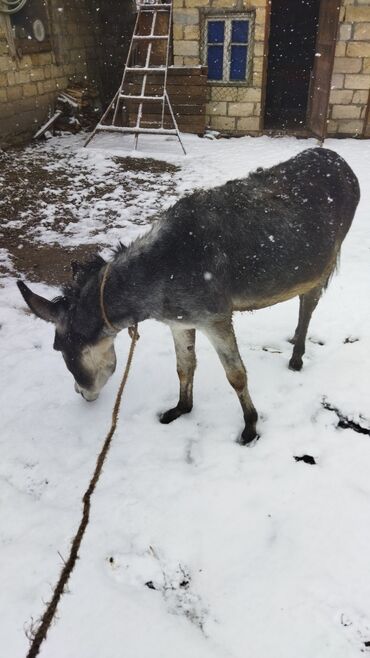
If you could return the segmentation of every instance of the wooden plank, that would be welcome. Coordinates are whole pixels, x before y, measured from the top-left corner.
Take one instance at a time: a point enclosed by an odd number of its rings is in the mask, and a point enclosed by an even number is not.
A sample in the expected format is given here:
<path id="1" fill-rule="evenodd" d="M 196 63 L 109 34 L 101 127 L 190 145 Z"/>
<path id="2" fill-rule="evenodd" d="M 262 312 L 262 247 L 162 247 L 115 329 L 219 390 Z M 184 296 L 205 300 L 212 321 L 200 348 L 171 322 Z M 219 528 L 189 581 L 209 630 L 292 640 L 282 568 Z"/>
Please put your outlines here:
<path id="1" fill-rule="evenodd" d="M 339 17 L 340 3 L 336 0 L 327 0 L 320 3 L 319 25 L 316 44 L 316 53 L 313 71 L 311 77 L 307 118 L 307 127 L 315 136 L 322 140 L 325 138 L 327 129 L 327 117 L 331 82 Z"/>

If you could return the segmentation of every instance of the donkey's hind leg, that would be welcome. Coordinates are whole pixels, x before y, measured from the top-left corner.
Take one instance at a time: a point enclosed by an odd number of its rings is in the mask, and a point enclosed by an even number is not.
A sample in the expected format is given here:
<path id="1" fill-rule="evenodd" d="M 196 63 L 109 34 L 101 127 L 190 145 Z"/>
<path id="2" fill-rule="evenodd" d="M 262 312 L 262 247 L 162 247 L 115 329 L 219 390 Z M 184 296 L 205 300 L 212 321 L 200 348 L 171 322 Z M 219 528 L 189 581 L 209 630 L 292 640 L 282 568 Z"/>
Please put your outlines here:
<path id="1" fill-rule="evenodd" d="M 177 369 L 180 385 L 180 391 L 179 400 L 177 406 L 162 414 L 159 421 L 164 424 L 168 424 L 180 416 L 191 411 L 193 404 L 193 381 L 196 364 L 195 345 L 195 329 L 186 330 L 173 325 L 171 329 L 174 341 L 177 363 Z"/>
<path id="2" fill-rule="evenodd" d="M 298 324 L 293 338 L 291 342 L 294 344 L 292 355 L 289 364 L 289 368 L 296 371 L 301 370 L 303 363 L 302 358 L 305 352 L 305 342 L 309 324 L 313 312 L 316 307 L 322 292 L 322 286 L 318 286 L 307 293 L 300 295 L 300 303 Z"/>
<path id="3" fill-rule="evenodd" d="M 242 408 L 245 422 L 245 426 L 239 442 L 243 445 L 247 444 L 257 437 L 256 428 L 256 424 L 258 417 L 257 412 L 250 397 L 247 385 L 247 375 L 245 367 L 240 356 L 233 328 L 231 317 L 224 320 L 215 322 L 203 329 L 206 334 L 215 348 L 226 373 L 227 379 L 237 394 Z"/>

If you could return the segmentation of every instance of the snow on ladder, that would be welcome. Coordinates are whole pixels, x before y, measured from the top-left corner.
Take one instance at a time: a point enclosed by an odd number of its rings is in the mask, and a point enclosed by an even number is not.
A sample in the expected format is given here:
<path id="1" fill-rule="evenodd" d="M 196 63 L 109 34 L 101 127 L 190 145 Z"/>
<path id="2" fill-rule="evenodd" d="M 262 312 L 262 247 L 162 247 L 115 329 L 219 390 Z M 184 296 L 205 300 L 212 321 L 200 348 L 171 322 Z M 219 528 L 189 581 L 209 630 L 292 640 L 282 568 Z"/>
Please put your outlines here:
<path id="1" fill-rule="evenodd" d="M 86 147 L 98 132 L 113 132 L 134 135 L 136 151 L 140 134 L 176 135 L 184 153 L 186 153 L 167 91 L 167 82 L 172 22 L 172 0 L 166 0 L 162 3 L 157 0 L 143 0 L 137 4 L 138 11 L 122 79 L 120 86 L 110 104 L 84 145 Z M 170 116 L 165 116 L 167 107 Z M 158 76 L 153 81 L 153 75 Z"/>

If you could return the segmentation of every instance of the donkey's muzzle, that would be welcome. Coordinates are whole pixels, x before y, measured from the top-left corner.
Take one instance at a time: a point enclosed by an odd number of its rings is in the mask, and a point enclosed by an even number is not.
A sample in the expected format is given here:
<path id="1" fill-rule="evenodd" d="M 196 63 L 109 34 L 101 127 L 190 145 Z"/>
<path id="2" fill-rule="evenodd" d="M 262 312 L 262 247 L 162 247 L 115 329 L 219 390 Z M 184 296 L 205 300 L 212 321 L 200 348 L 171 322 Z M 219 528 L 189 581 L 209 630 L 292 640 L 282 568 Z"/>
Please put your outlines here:
<path id="1" fill-rule="evenodd" d="M 83 397 L 85 401 L 91 402 L 96 400 L 99 396 L 99 393 L 90 393 L 90 392 L 83 389 L 75 382 L 75 391 Z"/>

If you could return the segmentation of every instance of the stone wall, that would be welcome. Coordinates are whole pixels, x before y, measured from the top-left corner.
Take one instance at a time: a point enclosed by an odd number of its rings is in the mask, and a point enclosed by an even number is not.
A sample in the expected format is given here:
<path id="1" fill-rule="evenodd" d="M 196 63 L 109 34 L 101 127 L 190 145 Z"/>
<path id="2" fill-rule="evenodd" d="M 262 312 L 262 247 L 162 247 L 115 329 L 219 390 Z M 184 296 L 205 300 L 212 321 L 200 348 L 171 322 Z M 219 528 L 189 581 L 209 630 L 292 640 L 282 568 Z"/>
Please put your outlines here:
<path id="1" fill-rule="evenodd" d="M 340 24 L 336 48 L 329 105 L 328 124 L 328 133 L 341 135 L 360 136 L 367 134 L 365 122 L 369 99 L 370 79 L 370 0 L 342 0 L 342 6 L 340 12 Z"/>
<path id="2" fill-rule="evenodd" d="M 51 49 L 47 52 L 38 52 L 17 56 L 12 38 L 9 17 L 0 13 L 0 147 L 29 138 L 45 120 L 53 108 L 57 92 L 66 88 L 70 80 L 81 81 L 88 79 L 90 83 L 96 81 L 97 55 L 92 11 L 87 0 L 49 0 L 47 5 L 48 9 L 51 41 Z"/>
<path id="3" fill-rule="evenodd" d="M 174 36 L 173 49 L 175 66 L 197 66 L 204 63 L 202 56 L 202 36 L 201 31 L 206 9 L 245 12 L 251 12 L 254 24 L 250 38 L 252 68 L 248 84 L 243 83 L 223 85 L 219 83 L 208 83 L 208 101 L 206 107 L 206 118 L 208 126 L 221 132 L 240 134 L 258 134 L 260 130 L 261 115 L 262 78 L 265 44 L 266 0 L 248 0 L 244 2 L 240 0 L 174 0 Z"/>

